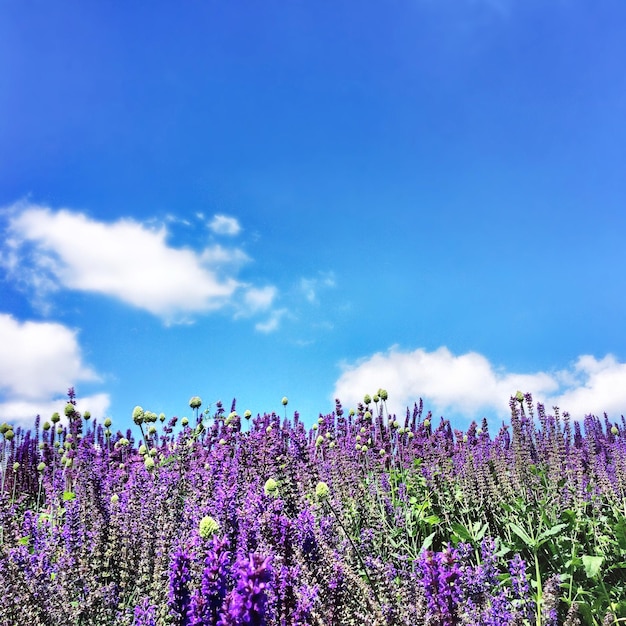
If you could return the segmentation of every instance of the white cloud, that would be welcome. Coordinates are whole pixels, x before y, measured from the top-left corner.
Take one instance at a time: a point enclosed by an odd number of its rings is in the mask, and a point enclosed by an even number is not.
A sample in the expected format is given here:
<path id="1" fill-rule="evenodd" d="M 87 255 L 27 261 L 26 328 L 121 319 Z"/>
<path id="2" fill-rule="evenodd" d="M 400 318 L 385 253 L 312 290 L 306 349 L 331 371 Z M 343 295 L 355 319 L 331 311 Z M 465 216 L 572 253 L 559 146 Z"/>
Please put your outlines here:
<path id="1" fill-rule="evenodd" d="M 44 417 L 64 407 L 66 401 L 61 399 L 68 388 L 80 383 L 101 380 L 96 372 L 84 363 L 77 339 L 77 332 L 57 323 L 45 322 L 20 322 L 10 315 L 0 313 L 0 414 L 3 420 L 19 420 L 30 426 L 34 417 L 38 413 Z M 98 394 L 81 400 L 82 404 L 96 416 L 105 411 L 109 403 L 108 394 Z"/>
<path id="2" fill-rule="evenodd" d="M 233 236 L 238 234 L 241 230 L 241 226 L 236 218 L 218 214 L 214 216 L 212 220 L 209 224 L 210 229 L 217 234 Z"/>
<path id="3" fill-rule="evenodd" d="M 388 405 L 391 411 L 401 415 L 421 397 L 433 412 L 442 415 L 455 414 L 473 418 L 481 417 L 484 412 L 507 417 L 509 397 L 519 390 L 532 393 L 534 400 L 545 404 L 547 410 L 558 405 L 562 411 L 568 411 L 574 419 L 581 419 L 588 413 L 600 415 L 605 411 L 614 417 L 626 412 L 626 364 L 619 363 L 610 355 L 599 361 L 590 355 L 581 356 L 572 368 L 555 372 L 514 373 L 495 368 L 484 355 L 473 352 L 455 356 L 445 346 L 431 352 L 420 349 L 408 352 L 393 347 L 386 353 L 377 353 L 354 364 L 344 366 L 344 371 L 336 382 L 333 397 L 339 397 L 345 406 L 355 406 L 367 392 L 372 395 L 380 388 L 388 389 L 389 397 Z"/>
<path id="4" fill-rule="evenodd" d="M 255 326 L 256 330 L 263 333 L 268 334 L 277 330 L 283 317 L 285 317 L 288 313 L 288 309 L 280 309 L 272 311 L 270 317 L 266 321 L 262 322 L 258 322 Z"/>
<path id="5" fill-rule="evenodd" d="M 328 272 L 326 273 L 321 273 L 317 278 L 300 278 L 299 289 L 303 294 L 307 301 L 313 304 L 318 304 L 318 293 L 320 289 L 331 288 L 336 286 L 335 278 L 333 272 Z"/>
<path id="6" fill-rule="evenodd" d="M 45 206 L 22 204 L 10 207 L 11 216 L 1 262 L 15 279 L 25 284 L 40 297 L 61 287 L 111 296 L 170 321 L 184 320 L 187 315 L 218 309 L 231 302 L 234 293 L 241 284 L 225 271 L 224 267 L 235 268 L 249 259 L 243 251 L 214 246 L 198 254 L 189 249 L 173 248 L 166 243 L 167 232 L 164 227 L 153 227 L 128 219 L 107 223 L 96 221 L 81 213 L 64 210 L 54 211 Z M 217 221 L 232 233 L 238 226 L 236 220 Z"/>
<path id="7" fill-rule="evenodd" d="M 244 308 L 251 313 L 267 310 L 272 304 L 277 294 L 277 289 L 273 286 L 268 286 L 261 288 L 248 288 L 244 294 Z"/>

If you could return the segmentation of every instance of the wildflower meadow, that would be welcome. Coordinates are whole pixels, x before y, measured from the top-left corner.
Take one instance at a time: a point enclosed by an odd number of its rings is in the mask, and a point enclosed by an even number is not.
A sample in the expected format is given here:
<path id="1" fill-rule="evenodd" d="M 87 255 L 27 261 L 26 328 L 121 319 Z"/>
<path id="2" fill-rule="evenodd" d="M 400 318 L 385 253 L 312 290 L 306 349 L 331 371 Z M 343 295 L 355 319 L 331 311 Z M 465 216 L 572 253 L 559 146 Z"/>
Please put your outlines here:
<path id="1" fill-rule="evenodd" d="M 447 420 L 423 413 L 421 402 L 401 417 L 387 413 L 387 393 L 382 389 L 348 412 L 337 399 L 335 409 L 307 429 L 297 413 L 289 414 L 287 397 L 277 414 L 238 413 L 234 400 L 228 412 L 220 402 L 205 411 L 200 397 L 190 398 L 190 418 L 168 418 L 137 406 L 132 414 L 134 426 L 122 433 L 110 417 L 101 423 L 77 411 L 74 390 L 69 390 L 65 414 L 36 420 L 31 431 L 5 423 L 0 426 L 0 626 L 233 626 L 242 624 L 276 626 L 466 626 L 603 626 L 626 624 L 626 422 L 588 416 L 580 423 L 554 409 L 551 415 L 527 393 L 511 397 L 509 421 L 493 432 L 485 419 L 460 432 Z"/>

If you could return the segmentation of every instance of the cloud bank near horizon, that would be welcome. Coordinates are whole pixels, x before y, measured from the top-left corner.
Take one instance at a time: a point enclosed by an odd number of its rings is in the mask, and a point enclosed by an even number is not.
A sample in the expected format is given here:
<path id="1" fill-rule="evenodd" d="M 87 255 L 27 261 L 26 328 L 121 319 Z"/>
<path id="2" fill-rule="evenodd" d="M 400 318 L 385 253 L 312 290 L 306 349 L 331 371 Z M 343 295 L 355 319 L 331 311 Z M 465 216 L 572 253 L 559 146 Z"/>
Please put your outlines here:
<path id="1" fill-rule="evenodd" d="M 455 355 L 445 346 L 430 352 L 420 348 L 412 351 L 404 351 L 393 345 L 387 352 L 379 352 L 351 364 L 343 364 L 341 374 L 335 384 L 333 397 L 340 399 L 344 407 L 352 407 L 362 400 L 365 394 L 373 394 L 381 387 L 389 392 L 388 405 L 390 412 L 402 415 L 420 398 L 424 400 L 425 408 L 439 415 L 453 414 L 470 419 L 479 419 L 483 416 L 508 416 L 508 401 L 518 390 L 531 393 L 535 402 L 542 402 L 548 410 L 557 405 L 562 412 L 568 411 L 573 419 L 583 419 L 586 414 L 602 415 L 606 412 L 614 420 L 626 412 L 626 363 L 621 363 L 611 354 L 599 359 L 591 355 L 582 355 L 568 368 L 551 372 L 516 373 L 494 366 L 485 356 L 475 352 Z"/>
<path id="2" fill-rule="evenodd" d="M 102 381 L 100 375 L 84 362 L 76 331 L 57 323 L 49 322 L 20 322 L 9 314 L 0 314 L 0 420 L 17 422 L 27 427 L 32 427 L 36 415 L 40 414 L 45 421 L 55 411 L 62 413 L 67 400 L 63 393 L 68 389 L 82 382 L 91 383 Z M 109 394 L 102 392 L 91 395 L 81 396 L 77 406 L 78 410 L 89 410 L 95 418 L 106 414 L 110 403 Z"/>

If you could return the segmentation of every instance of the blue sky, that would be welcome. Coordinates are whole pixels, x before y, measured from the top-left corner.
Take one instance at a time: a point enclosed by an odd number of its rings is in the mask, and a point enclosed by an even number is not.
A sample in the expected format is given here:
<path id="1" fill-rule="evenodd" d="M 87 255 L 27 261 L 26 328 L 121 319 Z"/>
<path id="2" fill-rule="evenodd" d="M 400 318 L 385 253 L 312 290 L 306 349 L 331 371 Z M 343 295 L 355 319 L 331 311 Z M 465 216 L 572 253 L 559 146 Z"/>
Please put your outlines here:
<path id="1" fill-rule="evenodd" d="M 204 2 L 175 3 L 0 2 L 0 419 L 29 424 L 61 407 L 67 386 L 75 385 L 80 407 L 127 427 L 134 405 L 169 415 L 189 415 L 188 397 L 198 394 L 207 404 L 237 398 L 237 411 L 281 411 L 283 395 L 308 424 L 332 409 L 335 395 L 349 408 L 366 394 L 386 387 L 391 409 L 402 412 L 422 396 L 426 408 L 464 428 L 474 418 L 507 419 L 509 397 L 520 389 L 579 418 L 590 412 L 617 418 L 626 411 L 626 254 L 626 74 L 625 4 L 620 0 L 453 0 Z"/>

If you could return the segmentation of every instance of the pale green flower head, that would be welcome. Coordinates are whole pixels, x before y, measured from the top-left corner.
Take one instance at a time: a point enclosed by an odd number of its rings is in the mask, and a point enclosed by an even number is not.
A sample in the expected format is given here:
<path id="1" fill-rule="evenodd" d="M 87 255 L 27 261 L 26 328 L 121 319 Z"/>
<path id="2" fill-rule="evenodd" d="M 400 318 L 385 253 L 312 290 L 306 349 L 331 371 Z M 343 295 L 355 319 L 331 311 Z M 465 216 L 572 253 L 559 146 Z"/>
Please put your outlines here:
<path id="1" fill-rule="evenodd" d="M 147 449 L 145 445 L 143 444 L 141 444 L 138 449 L 138 453 L 143 456 L 144 455 L 147 453 Z"/>
<path id="2" fill-rule="evenodd" d="M 288 404 L 288 399 L 287 397 L 283 397 L 281 403 L 282 401 L 282 405 L 285 406 Z"/>
<path id="3" fill-rule="evenodd" d="M 149 471 L 153 470 L 155 467 L 155 462 L 153 458 L 149 456 L 146 456 L 144 462 L 145 469 Z"/>
<path id="4" fill-rule="evenodd" d="M 316 484 L 315 492 L 317 499 L 321 501 L 325 500 L 329 497 L 330 491 L 328 486 L 325 482 L 321 481 Z"/>
<path id="5" fill-rule="evenodd" d="M 277 481 L 273 478 L 269 478 L 266 482 L 264 486 L 264 491 L 265 495 L 273 497 L 278 497 L 278 485 Z"/>
<path id="6" fill-rule="evenodd" d="M 199 535 L 204 539 L 208 539 L 218 531 L 220 527 L 219 523 L 211 516 L 204 516 L 199 523 Z"/>
<path id="7" fill-rule="evenodd" d="M 104 421 L 104 425 L 107 429 L 108 428 L 112 425 L 112 421 L 111 418 L 107 417 Z"/>
<path id="8" fill-rule="evenodd" d="M 136 406 L 133 411 L 132 416 L 132 418 L 135 424 L 139 425 L 143 423 L 144 419 L 144 411 L 142 407 L 140 406 Z"/>
<path id="9" fill-rule="evenodd" d="M 187 417 L 183 417 L 181 421 L 181 423 L 183 427 L 187 426 L 189 422 Z"/>
<path id="10" fill-rule="evenodd" d="M 198 409 L 202 405 L 202 401 L 200 397 L 198 396 L 194 396 L 189 400 L 189 404 L 190 408 L 194 409 Z"/>
<path id="11" fill-rule="evenodd" d="M 324 442 L 324 437 L 321 435 L 319 435 L 316 439 L 315 445 L 318 447 Z"/>
<path id="12" fill-rule="evenodd" d="M 118 503 L 119 501 L 119 495 L 117 494 L 113 494 L 110 499 L 111 503 L 114 504 Z"/>
<path id="13" fill-rule="evenodd" d="M 251 418 L 252 414 L 253 413 L 249 410 L 246 410 L 244 413 L 244 417 L 247 421 L 248 420 Z"/>

